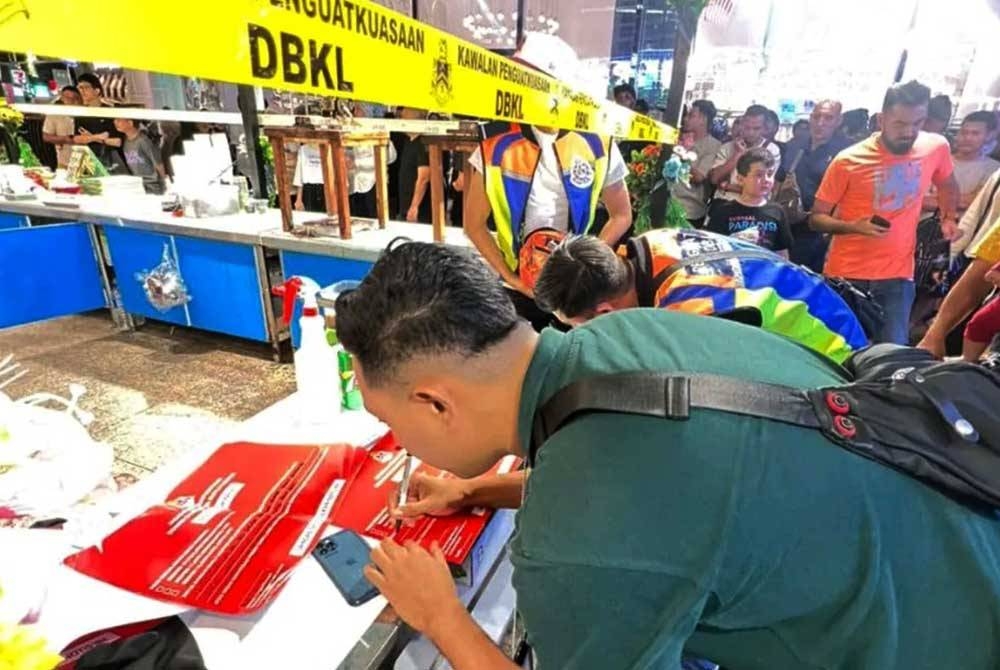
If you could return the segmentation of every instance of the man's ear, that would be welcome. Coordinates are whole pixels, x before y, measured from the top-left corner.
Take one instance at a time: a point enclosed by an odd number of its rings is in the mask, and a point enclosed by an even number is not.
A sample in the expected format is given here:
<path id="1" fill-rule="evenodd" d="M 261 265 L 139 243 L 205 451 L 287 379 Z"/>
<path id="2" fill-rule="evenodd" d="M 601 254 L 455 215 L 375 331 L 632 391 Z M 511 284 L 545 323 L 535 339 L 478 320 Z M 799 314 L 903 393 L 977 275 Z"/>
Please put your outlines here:
<path id="1" fill-rule="evenodd" d="M 453 412 L 453 404 L 448 394 L 435 387 L 426 386 L 415 388 L 411 394 L 411 400 L 419 404 L 424 405 L 433 413 L 442 419 L 449 420 Z"/>
<path id="2" fill-rule="evenodd" d="M 610 302 L 605 301 L 598 303 L 594 311 L 595 316 L 599 316 L 610 313 L 616 311 L 616 307 Z"/>

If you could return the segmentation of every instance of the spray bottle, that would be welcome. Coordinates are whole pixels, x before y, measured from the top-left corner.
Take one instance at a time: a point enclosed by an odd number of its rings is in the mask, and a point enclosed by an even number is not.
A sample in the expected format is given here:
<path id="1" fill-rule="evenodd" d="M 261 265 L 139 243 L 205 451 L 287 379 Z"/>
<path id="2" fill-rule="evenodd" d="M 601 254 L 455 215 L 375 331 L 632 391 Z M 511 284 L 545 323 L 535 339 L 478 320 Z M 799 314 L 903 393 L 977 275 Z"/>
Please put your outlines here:
<path id="1" fill-rule="evenodd" d="M 327 344 L 324 319 L 317 304 L 318 284 L 309 278 L 297 276 L 289 279 L 281 286 L 273 289 L 273 293 L 283 297 L 283 319 L 286 325 L 290 324 L 293 315 L 296 297 L 303 301 L 302 315 L 299 320 L 300 332 L 300 343 L 294 354 L 294 365 L 299 401 L 312 417 L 322 417 L 341 410 L 342 400 L 340 379 L 336 352 Z"/>

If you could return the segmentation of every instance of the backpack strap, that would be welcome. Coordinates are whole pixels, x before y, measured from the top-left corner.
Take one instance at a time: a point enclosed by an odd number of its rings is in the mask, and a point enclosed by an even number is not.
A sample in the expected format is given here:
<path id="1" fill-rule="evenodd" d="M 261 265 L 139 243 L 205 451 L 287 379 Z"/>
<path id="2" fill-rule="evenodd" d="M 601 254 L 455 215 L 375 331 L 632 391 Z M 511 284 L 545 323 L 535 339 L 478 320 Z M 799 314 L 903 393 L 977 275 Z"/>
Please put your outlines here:
<path id="1" fill-rule="evenodd" d="M 785 386 L 743 380 L 727 376 L 706 374 L 684 375 L 665 373 L 629 373 L 592 377 L 578 381 L 560 390 L 534 415 L 528 463 L 533 463 L 538 450 L 547 439 L 579 414 L 593 412 L 613 412 L 676 420 L 688 420 L 692 408 L 713 410 L 772 420 L 799 426 L 817 429 L 823 429 L 807 392 Z"/>

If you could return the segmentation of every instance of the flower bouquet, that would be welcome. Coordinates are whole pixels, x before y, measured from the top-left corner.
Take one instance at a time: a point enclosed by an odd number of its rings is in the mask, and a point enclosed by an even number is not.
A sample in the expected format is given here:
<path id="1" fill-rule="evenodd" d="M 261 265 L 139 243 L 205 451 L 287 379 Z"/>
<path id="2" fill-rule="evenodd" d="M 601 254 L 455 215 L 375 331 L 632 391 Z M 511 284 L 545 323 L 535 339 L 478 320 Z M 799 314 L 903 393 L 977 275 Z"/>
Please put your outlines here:
<path id="1" fill-rule="evenodd" d="M 635 214 L 634 221 L 634 230 L 637 235 L 647 232 L 653 228 L 689 228 L 686 213 L 677 201 L 669 197 L 669 184 L 677 182 L 688 184 L 690 179 L 691 164 L 695 158 L 694 154 L 679 146 L 675 147 L 669 159 L 664 162 L 661 169 L 662 145 L 651 145 L 640 151 L 634 151 L 626 180 Z M 666 200 L 666 208 L 661 207 L 659 216 L 654 216 L 653 199 Z"/>
<path id="2" fill-rule="evenodd" d="M 651 220 L 651 206 L 650 197 L 656 188 L 659 177 L 657 169 L 661 157 L 662 145 L 652 144 L 639 151 L 633 151 L 629 165 L 629 172 L 626 178 L 626 184 L 628 188 L 634 214 L 633 226 L 636 234 L 642 234 L 654 227 Z"/>

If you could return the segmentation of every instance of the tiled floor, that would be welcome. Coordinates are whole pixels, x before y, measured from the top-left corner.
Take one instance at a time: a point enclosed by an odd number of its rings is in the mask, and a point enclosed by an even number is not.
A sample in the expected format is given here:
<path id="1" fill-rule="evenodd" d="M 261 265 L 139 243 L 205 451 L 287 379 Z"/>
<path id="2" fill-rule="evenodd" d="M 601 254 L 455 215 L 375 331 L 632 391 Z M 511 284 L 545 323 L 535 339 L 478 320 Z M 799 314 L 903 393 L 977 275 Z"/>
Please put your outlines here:
<path id="1" fill-rule="evenodd" d="M 199 443 L 216 440 L 224 429 L 253 415 L 294 391 L 293 366 L 273 363 L 268 346 L 192 330 L 148 323 L 135 333 L 118 332 L 104 311 L 0 331 L 0 359 L 10 353 L 29 372 L 4 390 L 12 399 L 43 390 L 68 397 L 68 384 L 76 382 L 88 388 L 80 404 L 97 417 L 89 430 L 94 439 L 112 444 L 116 454 L 115 474 L 131 474 L 141 478 L 161 463 Z"/>

